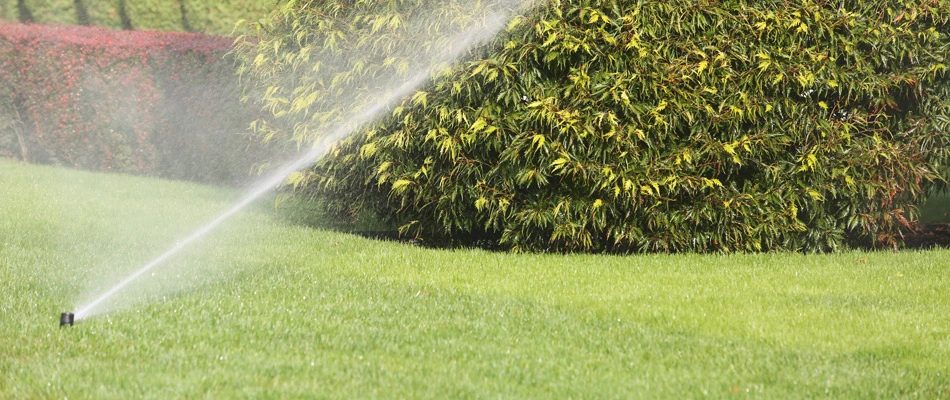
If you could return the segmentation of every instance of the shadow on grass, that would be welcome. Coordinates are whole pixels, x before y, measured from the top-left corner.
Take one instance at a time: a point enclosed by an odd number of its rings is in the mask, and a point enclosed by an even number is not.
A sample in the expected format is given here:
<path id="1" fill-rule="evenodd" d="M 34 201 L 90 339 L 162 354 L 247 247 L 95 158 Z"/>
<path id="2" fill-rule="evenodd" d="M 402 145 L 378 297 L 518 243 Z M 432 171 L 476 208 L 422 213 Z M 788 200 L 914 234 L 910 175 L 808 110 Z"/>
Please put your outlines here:
<path id="1" fill-rule="evenodd" d="M 464 248 L 479 249 L 491 251 L 504 251 L 508 249 L 500 244 L 497 237 L 484 234 L 474 234 L 462 235 L 452 238 L 440 235 L 429 235 L 424 239 L 400 233 L 397 225 L 386 221 L 377 215 L 368 212 L 354 216 L 335 216 L 324 208 L 318 200 L 305 199 L 300 196 L 292 196 L 277 202 L 276 213 L 277 217 L 285 223 L 355 235 L 375 240 L 396 242 L 429 248 L 446 249 L 459 249 Z"/>
<path id="2" fill-rule="evenodd" d="M 368 213 L 361 214 L 354 217 L 336 217 L 326 210 L 318 200 L 305 199 L 300 196 L 292 196 L 279 202 L 276 212 L 278 217 L 286 223 L 356 235 L 375 240 L 397 242 L 423 247 L 445 249 L 474 248 L 492 251 L 504 251 L 508 249 L 499 243 L 498 238 L 483 234 L 464 235 L 452 238 L 430 234 L 425 240 L 400 233 L 397 225 L 386 222 L 384 218 Z M 921 216 L 916 230 L 904 233 L 903 240 L 904 244 L 903 249 L 912 250 L 940 248 L 950 248 L 950 193 L 939 193 L 932 196 L 921 208 Z M 853 237 L 847 240 L 848 246 L 854 249 L 871 250 L 882 250 L 874 246 L 869 240 Z"/>

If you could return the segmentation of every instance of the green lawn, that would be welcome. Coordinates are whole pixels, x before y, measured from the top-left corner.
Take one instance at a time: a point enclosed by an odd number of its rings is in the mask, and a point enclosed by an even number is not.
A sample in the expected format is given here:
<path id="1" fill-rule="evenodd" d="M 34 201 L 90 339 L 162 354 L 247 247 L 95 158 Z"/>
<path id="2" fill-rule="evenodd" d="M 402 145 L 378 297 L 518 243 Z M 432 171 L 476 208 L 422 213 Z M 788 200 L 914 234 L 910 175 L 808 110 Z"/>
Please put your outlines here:
<path id="1" fill-rule="evenodd" d="M 109 301 L 115 310 L 59 329 L 59 313 L 76 309 L 228 207 L 241 193 L 199 185 L 33 166 L 0 159 L 0 351 L 0 398 L 526 398 L 950 398 L 950 251 L 855 253 L 824 255 L 776 254 L 715 256 L 683 255 L 611 256 L 509 255 L 473 250 L 443 251 L 383 242 L 287 223 L 265 200 Z"/>

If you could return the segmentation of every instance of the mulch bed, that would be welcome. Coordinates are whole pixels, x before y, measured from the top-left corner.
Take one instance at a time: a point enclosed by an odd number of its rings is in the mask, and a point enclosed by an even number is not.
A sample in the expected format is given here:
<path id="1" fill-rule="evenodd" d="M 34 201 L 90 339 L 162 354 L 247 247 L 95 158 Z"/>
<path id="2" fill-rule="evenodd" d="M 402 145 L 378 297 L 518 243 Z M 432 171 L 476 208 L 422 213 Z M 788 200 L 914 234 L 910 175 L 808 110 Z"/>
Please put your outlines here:
<path id="1" fill-rule="evenodd" d="M 937 224 L 921 224 L 919 231 L 904 235 L 904 240 L 906 248 L 913 249 L 927 249 L 935 247 L 939 247 L 950 248 L 950 223 L 941 223 Z"/>
<path id="2" fill-rule="evenodd" d="M 903 238 L 905 244 L 904 249 L 929 249 L 937 247 L 946 248 L 950 248 L 950 223 L 934 223 L 932 224 L 920 224 L 918 230 L 910 233 L 904 233 Z M 417 245 L 431 247 L 439 247 L 439 244 L 429 243 L 424 243 L 410 239 L 401 238 L 397 232 L 391 231 L 366 231 L 354 233 L 369 238 L 379 240 L 397 241 Z M 476 247 L 491 250 L 496 250 L 500 248 L 496 243 L 488 241 L 478 241 L 471 247 Z M 868 243 L 862 243 L 850 242 L 856 248 L 873 249 Z"/>

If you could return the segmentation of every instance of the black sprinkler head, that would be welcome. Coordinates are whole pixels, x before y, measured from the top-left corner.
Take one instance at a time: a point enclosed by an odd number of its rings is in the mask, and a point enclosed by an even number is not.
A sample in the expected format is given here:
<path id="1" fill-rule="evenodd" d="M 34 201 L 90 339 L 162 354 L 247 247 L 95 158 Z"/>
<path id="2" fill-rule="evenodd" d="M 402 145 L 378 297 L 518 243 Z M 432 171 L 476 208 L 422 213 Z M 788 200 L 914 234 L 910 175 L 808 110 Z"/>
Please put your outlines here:
<path id="1" fill-rule="evenodd" d="M 62 313 L 61 315 L 60 326 L 63 327 L 68 325 L 71 326 L 74 324 L 74 319 L 75 317 L 73 313 Z"/>

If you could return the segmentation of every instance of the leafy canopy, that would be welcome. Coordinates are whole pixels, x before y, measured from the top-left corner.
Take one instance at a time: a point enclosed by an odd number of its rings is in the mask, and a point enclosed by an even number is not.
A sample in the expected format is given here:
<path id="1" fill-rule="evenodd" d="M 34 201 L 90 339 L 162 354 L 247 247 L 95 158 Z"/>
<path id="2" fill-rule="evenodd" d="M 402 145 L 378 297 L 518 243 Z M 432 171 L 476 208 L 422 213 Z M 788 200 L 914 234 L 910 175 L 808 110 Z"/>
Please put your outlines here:
<path id="1" fill-rule="evenodd" d="M 514 250 L 639 252 L 644 251 L 825 251 L 841 247 L 849 233 L 881 245 L 898 245 L 901 232 L 913 227 L 917 207 L 947 169 L 950 134 L 950 91 L 946 57 L 950 52 L 950 1 L 904 2 L 865 0 L 844 2 L 555 0 L 522 11 L 493 42 L 469 52 L 469 59 L 437 74 L 429 85 L 403 100 L 382 119 L 340 143 L 315 167 L 292 177 L 294 194 L 317 197 L 342 218 L 370 210 L 400 225 L 403 233 L 424 239 L 457 242 L 488 239 Z M 250 93 L 269 114 L 254 125 L 260 135 L 275 142 L 305 145 L 319 140 L 321 129 L 350 109 L 372 101 L 380 78 L 397 79 L 410 71 L 412 58 L 443 45 L 439 40 L 448 27 L 480 23 L 485 7 L 512 7 L 504 4 L 414 0 L 366 1 L 290 1 L 238 43 Z"/>

